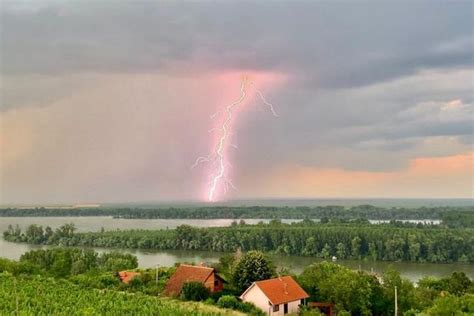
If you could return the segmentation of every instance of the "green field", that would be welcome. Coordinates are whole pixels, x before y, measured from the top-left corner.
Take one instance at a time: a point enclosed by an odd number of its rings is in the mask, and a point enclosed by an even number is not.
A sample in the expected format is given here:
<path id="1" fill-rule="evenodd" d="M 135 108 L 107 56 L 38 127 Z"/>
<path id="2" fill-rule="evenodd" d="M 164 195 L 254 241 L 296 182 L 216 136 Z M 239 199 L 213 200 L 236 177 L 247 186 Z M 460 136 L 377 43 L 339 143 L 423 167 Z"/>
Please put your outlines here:
<path id="1" fill-rule="evenodd" d="M 0 315 L 171 315 L 241 315 L 237 312 L 225 310 L 195 302 L 185 302 L 154 297 L 141 294 L 134 294 L 116 291 L 99 290 L 82 288 L 66 280 L 49 278 L 38 276 L 16 278 L 6 273 L 0 275 Z"/>

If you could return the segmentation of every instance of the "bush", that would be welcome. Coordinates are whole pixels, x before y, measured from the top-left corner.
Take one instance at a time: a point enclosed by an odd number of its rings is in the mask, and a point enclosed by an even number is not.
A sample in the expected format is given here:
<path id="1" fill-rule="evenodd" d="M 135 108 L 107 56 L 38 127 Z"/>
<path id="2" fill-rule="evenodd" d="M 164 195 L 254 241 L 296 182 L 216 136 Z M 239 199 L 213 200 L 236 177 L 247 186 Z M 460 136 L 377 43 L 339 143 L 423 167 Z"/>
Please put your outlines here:
<path id="1" fill-rule="evenodd" d="M 227 295 L 220 297 L 218 301 L 217 300 L 217 305 L 222 308 L 237 309 L 239 305 L 240 302 L 239 301 L 236 297 L 228 295 Z"/>
<path id="2" fill-rule="evenodd" d="M 186 282 L 188 283 L 184 283 L 181 294 L 183 299 L 195 301 L 200 301 L 205 300 L 210 296 L 210 292 L 208 288 L 207 288 L 200 282 Z"/>
<path id="3" fill-rule="evenodd" d="M 252 315 L 264 315 L 264 313 L 254 305 L 252 303 L 244 302 L 241 301 L 234 296 L 229 295 L 225 295 L 221 297 L 218 300 L 216 305 L 222 308 L 226 308 L 236 310 Z"/>
<path id="4" fill-rule="evenodd" d="M 102 253 L 98 260 L 99 264 L 102 268 L 102 270 L 107 271 L 120 271 L 130 269 L 134 269 L 138 267 L 138 260 L 136 256 L 130 254 L 113 251 L 108 253 Z"/>
<path id="5" fill-rule="evenodd" d="M 118 287 L 120 285 L 120 281 L 111 273 L 103 273 L 99 274 L 95 273 L 90 273 L 86 274 L 82 274 L 70 277 L 69 280 L 78 285 L 88 288 L 95 288 L 99 289 L 110 288 Z"/>
<path id="6" fill-rule="evenodd" d="M 15 264 L 16 266 L 16 262 L 13 261 L 8 259 L 0 258 L 0 272 L 9 272 L 11 273 L 14 269 Z"/>
<path id="7" fill-rule="evenodd" d="M 211 296 L 210 296 L 213 300 L 217 302 L 222 296 L 237 296 L 238 298 L 239 293 L 232 289 L 228 288 L 224 288 L 222 291 L 211 293 Z"/>
<path id="8" fill-rule="evenodd" d="M 110 273 L 103 273 L 99 275 L 97 279 L 102 289 L 103 288 L 109 288 L 118 286 L 121 282 L 112 274 Z"/>
<path id="9" fill-rule="evenodd" d="M 321 310 L 316 308 L 312 309 L 307 307 L 303 307 L 300 312 L 300 315 L 303 316 L 323 316 L 326 315 L 319 311 Z"/>

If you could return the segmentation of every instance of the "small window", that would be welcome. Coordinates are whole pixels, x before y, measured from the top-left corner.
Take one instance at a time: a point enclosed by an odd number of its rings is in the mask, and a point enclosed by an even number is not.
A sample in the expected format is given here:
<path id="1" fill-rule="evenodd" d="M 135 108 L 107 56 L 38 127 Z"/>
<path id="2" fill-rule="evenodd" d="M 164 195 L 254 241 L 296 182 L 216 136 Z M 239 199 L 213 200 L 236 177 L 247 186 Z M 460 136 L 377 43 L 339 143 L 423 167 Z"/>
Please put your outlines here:
<path id="1" fill-rule="evenodd" d="M 217 280 L 214 281 L 214 286 L 218 286 L 219 285 L 219 281 Z"/>
<path id="2" fill-rule="evenodd" d="M 278 312 L 279 310 L 279 305 L 273 305 L 273 312 Z"/>

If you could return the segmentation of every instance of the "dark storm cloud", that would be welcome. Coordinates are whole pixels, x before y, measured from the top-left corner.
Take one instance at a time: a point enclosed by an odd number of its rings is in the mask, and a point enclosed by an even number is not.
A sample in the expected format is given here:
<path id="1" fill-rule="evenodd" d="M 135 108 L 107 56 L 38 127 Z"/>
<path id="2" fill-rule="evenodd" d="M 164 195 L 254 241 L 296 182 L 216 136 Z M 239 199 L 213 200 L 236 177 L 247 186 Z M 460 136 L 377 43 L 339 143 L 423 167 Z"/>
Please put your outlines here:
<path id="1" fill-rule="evenodd" d="M 425 148 L 424 143 L 428 140 L 433 139 L 442 143 L 442 139 L 451 137 L 464 144 L 468 144 L 465 138 L 472 138 L 473 116 L 472 71 L 468 70 L 460 71 L 455 69 L 451 71 L 430 71 L 368 86 L 351 89 L 314 90 L 292 86 L 279 93 L 268 96 L 273 101 L 280 115 L 279 119 L 266 119 L 264 115 L 256 116 L 252 114 L 246 119 L 247 125 L 238 132 L 244 143 L 238 145 L 240 149 L 236 154 L 238 161 L 243 161 L 249 170 L 263 168 L 280 161 L 299 161 L 306 165 L 313 166 L 341 167 L 353 170 L 395 170 L 405 166 L 408 160 L 421 155 L 443 155 L 443 151 L 438 150 L 440 146 L 433 145 L 434 148 Z M 444 154 L 459 150 L 469 150 L 468 146 L 463 147 L 444 143 Z M 446 105 L 453 100 L 460 105 L 451 109 L 445 109 Z"/>
<path id="2" fill-rule="evenodd" d="M 472 65 L 472 5 L 468 1 L 452 3 L 421 1 L 415 3 L 375 2 L 326 2 L 304 1 L 293 3 L 262 1 L 257 3 L 236 1 L 220 2 L 150 2 L 102 1 L 50 2 L 33 4 L 27 9 L 18 2 L 6 2 L 2 11 L 2 67 L 4 73 L 64 73 L 90 71 L 161 71 L 174 62 L 194 63 L 201 68 L 248 68 L 292 72 L 304 77 L 311 87 L 355 87 L 409 74 L 421 69 Z"/>

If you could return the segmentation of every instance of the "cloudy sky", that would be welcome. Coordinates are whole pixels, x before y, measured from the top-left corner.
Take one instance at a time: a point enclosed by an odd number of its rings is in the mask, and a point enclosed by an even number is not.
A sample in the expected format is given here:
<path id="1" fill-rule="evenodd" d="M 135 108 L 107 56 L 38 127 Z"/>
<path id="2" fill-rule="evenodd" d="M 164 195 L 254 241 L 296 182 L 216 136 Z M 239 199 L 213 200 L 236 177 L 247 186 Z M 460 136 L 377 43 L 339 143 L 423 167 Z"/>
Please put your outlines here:
<path id="1" fill-rule="evenodd" d="M 472 197 L 474 172 L 473 125 L 473 9 L 471 1 L 139 1 L 84 0 L 67 1 L 3 0 L 1 6 L 0 203 L 79 203 L 202 199 L 208 191 L 212 164 L 190 169 L 196 158 L 212 152 L 218 132 L 208 132 L 220 122 L 209 117 L 238 98 L 241 81 L 246 75 L 275 107 L 279 117 L 272 116 L 267 107 L 251 91 L 232 123 L 232 143 L 239 148 L 227 150 L 228 176 L 237 189 L 219 193 L 219 199 L 260 198 L 376 197 L 443 198 Z"/>

